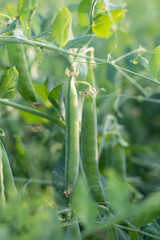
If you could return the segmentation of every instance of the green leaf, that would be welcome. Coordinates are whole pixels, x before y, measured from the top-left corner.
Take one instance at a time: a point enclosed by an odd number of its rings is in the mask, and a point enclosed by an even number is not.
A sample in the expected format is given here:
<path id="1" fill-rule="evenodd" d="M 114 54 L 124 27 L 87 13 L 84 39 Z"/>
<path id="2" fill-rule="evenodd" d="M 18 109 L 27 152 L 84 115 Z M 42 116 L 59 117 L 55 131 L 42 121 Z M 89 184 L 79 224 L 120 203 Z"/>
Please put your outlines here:
<path id="1" fill-rule="evenodd" d="M 17 7 L 17 14 L 20 18 L 22 26 L 22 30 L 24 35 L 27 36 L 28 26 L 28 21 L 30 13 L 31 1 L 32 0 L 20 0 Z"/>
<path id="2" fill-rule="evenodd" d="M 60 91 L 63 85 L 63 83 L 54 88 L 52 90 L 49 94 L 49 96 L 48 94 L 49 99 L 53 104 L 54 105 L 57 107 L 58 107 L 59 101 L 58 102 L 59 98 Z"/>
<path id="3" fill-rule="evenodd" d="M 87 186 L 85 181 L 81 178 L 79 178 L 78 182 L 75 189 L 73 193 L 72 202 L 72 207 L 75 212 L 76 216 L 82 221 L 82 223 L 86 225 L 86 227 L 90 228 L 94 224 L 94 220 L 98 213 L 98 211 L 97 209 L 89 199 L 89 195 Z"/>
<path id="4" fill-rule="evenodd" d="M 71 15 L 70 11 L 66 8 L 60 8 L 54 19 L 53 25 L 52 28 L 52 33 L 54 37 L 55 42 L 61 47 L 64 47 L 68 41 L 69 35 L 69 27 L 71 19 Z"/>
<path id="5" fill-rule="evenodd" d="M 82 0 L 80 4 L 79 5 L 78 10 L 78 14 L 79 22 L 82 27 L 85 27 L 89 25 L 89 13 L 92 1 L 93 0 Z"/>
<path id="6" fill-rule="evenodd" d="M 155 78 L 156 80 L 160 79 L 160 46 L 159 46 L 155 48 L 155 53 L 153 53 L 151 57 L 148 65 L 150 72 L 154 79 Z"/>
<path id="7" fill-rule="evenodd" d="M 20 0 L 18 4 L 17 10 L 17 14 L 20 18 L 21 21 L 23 34 L 26 36 L 30 35 L 31 24 L 32 18 L 37 7 L 37 0 Z"/>
<path id="8" fill-rule="evenodd" d="M 124 18 L 125 16 L 125 9 L 121 9 L 117 10 L 114 10 L 110 11 L 111 15 L 110 17 L 107 11 L 101 14 L 96 17 L 92 26 L 92 30 L 98 37 L 102 37 L 107 38 L 111 36 L 116 29 L 118 22 L 120 18 Z"/>
<path id="9" fill-rule="evenodd" d="M 15 67 L 14 66 L 9 69 L 8 69 L 4 78 L 1 82 L 0 85 L 0 98 L 11 99 L 9 98 L 14 98 L 15 96 L 15 92 L 17 85 L 19 74 Z"/>
<path id="10" fill-rule="evenodd" d="M 83 47 L 91 41 L 95 35 L 93 34 L 89 35 L 85 35 L 77 37 L 75 39 L 68 41 L 67 45 L 64 47 L 68 49 L 71 48 L 81 48 Z"/>
<path id="11" fill-rule="evenodd" d="M 160 208 L 160 201 L 159 203 L 160 195 L 160 191 L 158 191 L 153 193 L 150 196 L 142 202 L 139 203 L 132 207 L 134 208 L 132 209 L 133 215 L 133 222 L 138 226 L 139 226 L 148 222 L 153 221 L 151 220 L 155 218 L 154 217 L 158 215 Z M 139 222 L 142 221 L 141 223 Z"/>
<path id="12" fill-rule="evenodd" d="M 147 212 L 142 215 L 141 215 L 138 217 L 134 217 L 133 220 L 134 225 L 138 228 L 140 228 L 144 226 L 152 221 L 158 216 L 159 212 L 159 210 L 156 210 L 152 212 Z"/>
<path id="13" fill-rule="evenodd" d="M 156 220 L 155 220 L 149 224 L 148 224 L 143 228 L 143 232 L 144 231 L 148 233 L 152 234 L 159 237 L 160 235 L 160 227 L 158 223 L 157 224 Z M 154 239 L 156 240 L 156 238 Z"/>
<path id="14" fill-rule="evenodd" d="M 128 209 L 129 204 L 129 200 L 128 187 L 127 185 L 121 177 L 112 169 L 108 169 L 108 175 L 107 173 L 108 179 L 107 197 L 112 206 L 116 213 L 120 213 L 120 214 L 124 212 Z"/>
<path id="15" fill-rule="evenodd" d="M 62 90 L 63 83 L 54 88 L 52 90 L 49 94 L 48 97 L 51 102 L 56 108 L 59 112 L 63 118 L 64 119 L 65 117 L 65 113 L 64 104 Z"/>
<path id="16" fill-rule="evenodd" d="M 16 7 L 10 4 L 6 4 L 6 10 L 7 14 L 13 18 L 15 18 L 17 10 L 16 11 Z"/>

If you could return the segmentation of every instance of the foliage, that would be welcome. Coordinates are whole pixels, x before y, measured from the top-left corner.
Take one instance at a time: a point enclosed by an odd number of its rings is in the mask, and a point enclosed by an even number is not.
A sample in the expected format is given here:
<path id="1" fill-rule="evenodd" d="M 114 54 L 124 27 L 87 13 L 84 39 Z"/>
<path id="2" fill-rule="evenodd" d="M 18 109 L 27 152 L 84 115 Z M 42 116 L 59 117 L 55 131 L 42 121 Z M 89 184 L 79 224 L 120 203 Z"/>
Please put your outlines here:
<path id="1" fill-rule="evenodd" d="M 70 0 L 62 1 L 13 0 L 0 2 L 0 71 L 0 109 L 1 113 L 0 128 L 0 239 L 8 240 L 43 239 L 67 240 L 72 239 L 140 240 L 160 239 L 160 190 L 160 162 L 159 133 L 160 129 L 159 96 L 160 92 L 159 81 L 160 62 L 159 29 L 159 12 L 160 4 L 159 0 L 149 1 L 142 0 L 126 1 L 85 0 L 77 1 Z M 92 116 L 82 115 L 82 110 L 85 98 L 93 100 Z M 72 89 L 78 98 L 75 103 L 69 82 L 72 82 Z M 97 200 L 99 191 L 103 194 L 102 201 Z M 79 124 L 80 130 L 80 137 L 76 134 Z M 68 180 L 71 187 L 68 190 Z"/>

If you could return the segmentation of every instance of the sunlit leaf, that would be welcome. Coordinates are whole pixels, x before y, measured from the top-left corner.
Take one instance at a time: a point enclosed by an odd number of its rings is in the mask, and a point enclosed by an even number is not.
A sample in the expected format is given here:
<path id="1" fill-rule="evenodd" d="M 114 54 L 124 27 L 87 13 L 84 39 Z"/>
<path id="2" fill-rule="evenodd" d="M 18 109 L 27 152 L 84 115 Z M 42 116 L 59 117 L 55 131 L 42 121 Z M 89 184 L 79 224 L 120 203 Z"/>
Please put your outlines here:
<path id="1" fill-rule="evenodd" d="M 20 18 L 22 26 L 22 30 L 25 37 L 26 36 L 30 35 L 31 21 L 36 8 L 37 8 L 37 0 L 20 0 L 17 7 L 17 13 Z"/>
<path id="2" fill-rule="evenodd" d="M 155 53 L 153 53 L 150 59 L 148 67 L 149 67 L 150 72 L 154 79 L 155 78 L 157 80 L 159 80 L 160 78 L 160 46 L 159 46 L 155 48 Z"/>
<path id="3" fill-rule="evenodd" d="M 85 45 L 91 41 L 94 36 L 93 34 L 91 35 L 85 35 L 77 37 L 74 39 L 69 41 L 65 47 L 65 48 L 69 49 L 70 48 L 81 48 L 85 46 Z"/>
<path id="4" fill-rule="evenodd" d="M 108 12 L 105 12 L 101 14 L 96 17 L 92 26 L 92 29 L 95 34 L 99 37 L 102 37 L 107 38 L 111 36 L 115 30 L 116 30 L 119 19 L 124 18 L 125 16 L 125 11 L 124 9 L 120 9 L 118 10 L 114 10 L 110 11 L 111 15 L 111 17 Z"/>
<path id="5" fill-rule="evenodd" d="M 30 13 L 31 1 L 32 0 L 20 0 L 17 7 L 17 13 L 20 18 L 22 26 L 22 30 L 24 35 L 27 36 L 28 26 L 28 21 Z"/>
<path id="6" fill-rule="evenodd" d="M 78 14 L 79 22 L 82 27 L 85 27 L 89 25 L 89 13 L 91 5 L 92 0 L 82 0 L 79 5 L 78 10 Z"/>
<path id="7" fill-rule="evenodd" d="M 66 8 L 60 8 L 54 19 L 53 25 L 52 28 L 52 33 L 54 37 L 55 42 L 61 47 L 64 47 L 68 41 L 69 37 L 69 27 L 71 19 L 71 15 L 70 11 Z"/>

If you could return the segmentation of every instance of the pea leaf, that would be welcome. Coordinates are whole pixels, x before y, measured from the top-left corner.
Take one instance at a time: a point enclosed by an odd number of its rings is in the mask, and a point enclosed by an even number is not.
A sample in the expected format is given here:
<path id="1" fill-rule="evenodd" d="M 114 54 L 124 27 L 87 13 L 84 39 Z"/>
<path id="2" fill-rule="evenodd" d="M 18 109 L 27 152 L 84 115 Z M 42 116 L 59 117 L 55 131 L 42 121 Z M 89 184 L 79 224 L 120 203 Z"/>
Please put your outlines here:
<path id="1" fill-rule="evenodd" d="M 150 59 L 148 66 L 151 74 L 153 78 L 157 79 L 156 80 L 160 79 L 160 46 L 159 46 L 155 48 L 155 53 L 153 53 Z"/>
<path id="2" fill-rule="evenodd" d="M 24 35 L 27 36 L 28 25 L 28 21 L 30 13 L 31 0 L 20 0 L 17 7 L 17 13 L 20 18 L 22 26 L 22 30 Z"/>
<path id="3" fill-rule="evenodd" d="M 107 177 L 108 182 L 107 195 L 108 199 L 111 203 L 112 206 L 116 213 L 120 214 L 127 210 L 127 208 L 129 205 L 129 201 L 128 197 L 129 197 L 128 191 L 128 187 L 126 183 L 124 181 L 121 176 L 116 173 L 113 169 L 108 169 L 108 175 L 107 173 L 108 179 Z"/>
<path id="4" fill-rule="evenodd" d="M 82 0 L 79 5 L 78 10 L 78 14 L 79 22 L 82 27 L 85 27 L 89 25 L 89 13 L 92 0 Z"/>
<path id="5" fill-rule="evenodd" d="M 31 22 L 32 18 L 36 8 L 37 8 L 37 0 L 20 0 L 17 7 L 17 13 L 20 18 L 22 26 L 22 30 L 24 35 L 27 36 L 30 34 Z"/>
<path id="6" fill-rule="evenodd" d="M 9 69 L 8 69 L 4 78 L 1 82 L 0 85 L 0 98 L 11 99 L 9 98 L 14 98 L 15 96 L 15 92 L 17 85 L 19 74 L 15 67 L 14 66 Z"/>
<path id="7" fill-rule="evenodd" d="M 96 17 L 92 26 L 92 30 L 98 37 L 102 37 L 106 38 L 110 37 L 113 33 L 115 28 L 117 25 L 120 18 L 124 18 L 125 14 L 125 9 L 120 9 L 116 10 L 112 10 L 110 11 L 111 15 L 110 17 L 107 11 L 100 14 Z"/>
<path id="8" fill-rule="evenodd" d="M 70 11 L 66 8 L 60 8 L 54 19 L 53 25 L 52 28 L 52 33 L 54 37 L 55 42 L 61 47 L 64 47 L 68 41 L 69 37 L 69 27 L 71 19 L 71 15 Z"/>
<path id="9" fill-rule="evenodd" d="M 84 45 L 88 44 L 92 39 L 95 35 L 93 34 L 89 35 L 87 35 L 79 36 L 75 38 L 72 40 L 68 41 L 67 45 L 64 47 L 68 49 L 71 48 L 80 48 L 84 47 Z"/>
<path id="10" fill-rule="evenodd" d="M 49 94 L 48 97 L 51 102 L 57 109 L 61 115 L 64 120 L 65 116 L 64 104 L 62 90 L 63 83 L 54 88 L 52 90 Z"/>
<path id="11" fill-rule="evenodd" d="M 98 211 L 97 209 L 89 199 L 89 195 L 86 183 L 83 178 L 79 178 L 78 182 L 75 189 L 73 193 L 72 202 L 72 207 L 76 214 L 79 219 L 89 228 L 92 226 L 93 226 L 94 220 L 98 213 Z"/>
<path id="12" fill-rule="evenodd" d="M 152 212 L 145 212 L 142 216 L 141 214 L 138 218 L 137 215 L 135 218 L 134 216 L 132 220 L 134 224 L 137 228 L 140 228 L 144 226 L 152 221 L 158 216 L 159 212 L 159 210 L 156 210 Z"/>
<path id="13" fill-rule="evenodd" d="M 17 9 L 16 8 L 16 7 L 10 4 L 6 4 L 6 10 L 7 14 L 13 18 L 16 16 Z"/>

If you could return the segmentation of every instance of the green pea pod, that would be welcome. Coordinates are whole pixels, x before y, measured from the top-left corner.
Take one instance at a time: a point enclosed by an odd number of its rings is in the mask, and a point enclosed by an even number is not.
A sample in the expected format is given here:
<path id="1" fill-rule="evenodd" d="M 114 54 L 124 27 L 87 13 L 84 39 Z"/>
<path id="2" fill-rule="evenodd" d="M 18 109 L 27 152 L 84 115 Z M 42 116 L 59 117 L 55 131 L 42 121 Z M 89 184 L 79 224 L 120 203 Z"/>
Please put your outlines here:
<path id="1" fill-rule="evenodd" d="M 111 146 L 111 164 L 114 169 L 122 176 L 122 178 L 126 179 L 126 164 L 125 151 L 124 147 L 119 144 L 114 145 L 116 146 Z"/>
<path id="2" fill-rule="evenodd" d="M 90 190 L 90 192 L 94 200 L 98 202 L 105 202 L 105 200 L 102 186 L 100 181 L 100 177 L 98 168 L 98 164 L 97 143 L 97 125 L 96 108 L 94 99 L 90 95 L 86 95 L 84 101 L 82 110 L 81 141 L 81 157 L 85 174 Z"/>
<path id="3" fill-rule="evenodd" d="M 4 180 L 5 196 L 9 197 L 7 198 L 14 197 L 17 193 L 17 192 L 11 169 L 9 160 L 5 149 L 1 141 L 0 140 L 0 145 L 2 153 L 3 172 Z"/>
<path id="4" fill-rule="evenodd" d="M 8 45 L 7 43 L 9 61 L 11 66 L 15 66 L 17 69 L 19 73 L 18 85 L 17 86 L 18 90 L 21 95 L 25 100 L 34 102 L 36 101 L 35 97 L 35 93 L 34 89 L 28 70 L 28 68 L 24 52 L 23 45 L 18 43 L 9 43 Z"/>
<path id="5" fill-rule="evenodd" d="M 77 93 L 75 85 L 75 78 L 71 77 L 68 83 L 68 86 L 66 94 L 65 103 L 65 112 L 66 132 L 66 138 L 65 159 L 65 173 L 67 185 L 67 194 L 71 194 L 70 193 L 73 189 L 76 183 L 78 177 L 79 167 L 79 130 L 78 109 L 78 100 Z"/>

